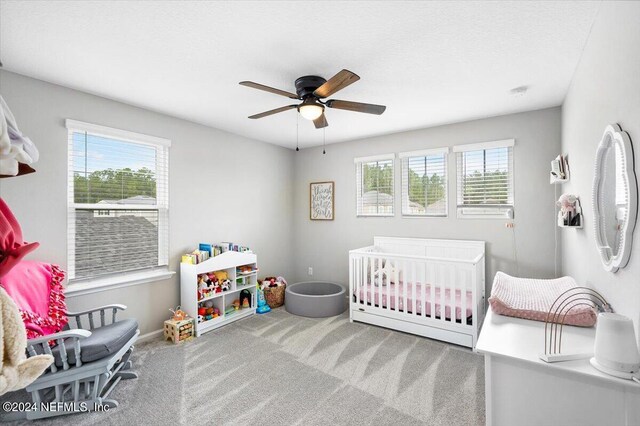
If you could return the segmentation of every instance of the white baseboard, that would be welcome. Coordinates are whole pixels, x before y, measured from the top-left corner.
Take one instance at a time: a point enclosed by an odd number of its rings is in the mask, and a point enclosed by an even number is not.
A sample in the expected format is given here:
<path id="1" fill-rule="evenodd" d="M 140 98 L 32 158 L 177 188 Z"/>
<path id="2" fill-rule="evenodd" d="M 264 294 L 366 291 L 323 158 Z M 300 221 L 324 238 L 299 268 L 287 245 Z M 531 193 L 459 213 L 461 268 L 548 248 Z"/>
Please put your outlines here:
<path id="1" fill-rule="evenodd" d="M 138 339 L 137 340 L 138 343 L 142 343 L 155 339 L 159 337 L 163 334 L 163 329 L 159 329 L 154 331 L 140 335 Z"/>

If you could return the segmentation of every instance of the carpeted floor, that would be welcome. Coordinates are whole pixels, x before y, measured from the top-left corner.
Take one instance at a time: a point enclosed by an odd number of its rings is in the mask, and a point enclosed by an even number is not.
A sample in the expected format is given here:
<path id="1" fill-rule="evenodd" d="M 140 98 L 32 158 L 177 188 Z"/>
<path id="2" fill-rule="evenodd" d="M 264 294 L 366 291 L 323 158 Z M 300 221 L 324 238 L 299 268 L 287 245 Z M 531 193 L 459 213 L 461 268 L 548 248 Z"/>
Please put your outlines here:
<path id="1" fill-rule="evenodd" d="M 180 345 L 157 341 L 137 345 L 133 368 L 141 376 L 136 380 L 123 381 L 110 396 L 120 402 L 120 407 L 108 413 L 76 414 L 37 424 L 129 424 L 148 425 L 188 424 L 289 425 L 377 424 L 480 425 L 485 423 L 484 402 L 484 369 L 482 356 L 460 347 L 359 323 L 350 323 L 347 314 L 327 319 L 312 319 L 293 316 L 281 308 L 264 315 L 250 317 Z"/>

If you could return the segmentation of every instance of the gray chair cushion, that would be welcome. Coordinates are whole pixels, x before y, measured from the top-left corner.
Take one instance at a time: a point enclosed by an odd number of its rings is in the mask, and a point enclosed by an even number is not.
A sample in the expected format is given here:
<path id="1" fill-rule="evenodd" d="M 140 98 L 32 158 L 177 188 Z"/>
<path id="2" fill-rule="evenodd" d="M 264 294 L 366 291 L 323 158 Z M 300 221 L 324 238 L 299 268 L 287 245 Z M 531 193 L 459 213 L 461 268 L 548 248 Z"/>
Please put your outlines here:
<path id="1" fill-rule="evenodd" d="M 92 335 L 84 339 L 80 340 L 81 352 L 81 362 L 87 363 L 99 360 L 112 355 L 116 353 L 135 335 L 139 325 L 135 319 L 124 319 L 108 325 L 91 330 Z M 72 339 L 65 339 L 65 346 L 67 353 L 68 361 L 71 365 L 76 363 L 75 350 Z M 57 346 L 51 349 L 55 359 L 55 363 L 57 367 L 62 367 L 62 363 L 60 353 L 60 347 Z"/>

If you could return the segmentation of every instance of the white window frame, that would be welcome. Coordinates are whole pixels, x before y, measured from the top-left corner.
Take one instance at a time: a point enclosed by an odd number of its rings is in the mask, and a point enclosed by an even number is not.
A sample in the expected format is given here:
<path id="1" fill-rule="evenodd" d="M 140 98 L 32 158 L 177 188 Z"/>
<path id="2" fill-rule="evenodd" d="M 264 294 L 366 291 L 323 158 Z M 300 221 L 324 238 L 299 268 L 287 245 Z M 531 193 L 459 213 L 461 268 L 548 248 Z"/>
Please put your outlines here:
<path id="1" fill-rule="evenodd" d="M 395 208 L 395 153 L 378 155 L 354 158 L 355 169 L 356 173 L 356 217 L 394 217 L 396 209 Z M 377 213 L 373 214 L 360 212 L 358 207 L 361 203 L 361 199 L 363 195 L 362 169 L 364 164 L 381 161 L 388 161 L 391 160 L 392 176 L 392 181 L 391 188 L 393 193 L 392 196 L 392 213 Z"/>
<path id="2" fill-rule="evenodd" d="M 456 155 L 456 197 L 457 217 L 461 219 L 508 219 L 513 218 L 515 206 L 515 184 L 514 153 L 515 139 L 506 139 L 487 142 L 459 145 L 453 147 L 453 151 Z M 496 148 L 508 148 L 508 168 L 510 183 L 510 192 L 511 204 L 489 205 L 468 205 L 462 204 L 462 182 L 460 181 L 462 172 L 462 156 L 463 152 L 486 150 Z"/>
<path id="3" fill-rule="evenodd" d="M 401 161 L 401 193 L 402 203 L 401 213 L 403 217 L 414 218 L 439 218 L 448 217 L 449 192 L 448 189 L 449 178 L 448 167 L 448 155 L 451 150 L 447 147 L 430 149 L 406 152 L 402 152 L 398 154 Z M 440 156 L 444 155 L 444 174 L 445 183 L 444 187 L 445 193 L 445 210 L 444 214 L 430 214 L 426 212 L 426 205 L 424 214 L 411 213 L 408 211 L 409 201 L 408 197 L 409 189 L 409 184 L 408 175 L 409 169 L 408 164 L 411 158 L 426 158 L 430 156 Z"/>
<path id="4" fill-rule="evenodd" d="M 172 140 L 109 127 L 68 119 L 64 121 L 68 132 L 68 158 L 67 171 L 68 179 L 67 183 L 68 199 L 68 227 L 75 226 L 75 210 L 80 209 L 125 210 L 151 210 L 158 211 L 159 230 L 158 235 L 158 266 L 144 270 L 126 271 L 110 275 L 85 278 L 75 278 L 75 236 L 67 230 L 67 265 L 69 282 L 66 294 L 73 296 L 92 293 L 105 290 L 157 281 L 169 278 L 176 273 L 168 270 L 169 246 L 169 151 Z M 70 168 L 73 164 L 73 134 L 78 132 L 85 133 L 121 141 L 163 148 L 162 154 L 156 159 L 158 168 L 166 171 L 164 175 L 159 177 L 155 183 L 164 186 L 166 190 L 156 191 L 156 205 L 103 204 L 75 203 L 74 195 L 73 178 Z"/>

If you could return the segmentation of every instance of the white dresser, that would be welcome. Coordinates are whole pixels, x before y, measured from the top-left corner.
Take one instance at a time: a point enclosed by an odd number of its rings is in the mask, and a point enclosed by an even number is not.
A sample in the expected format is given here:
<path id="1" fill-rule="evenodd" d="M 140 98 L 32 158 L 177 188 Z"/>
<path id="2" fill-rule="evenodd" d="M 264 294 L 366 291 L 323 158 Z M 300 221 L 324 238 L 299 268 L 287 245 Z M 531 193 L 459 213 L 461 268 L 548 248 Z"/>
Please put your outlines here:
<path id="1" fill-rule="evenodd" d="M 544 351 L 544 323 L 495 315 L 489 308 L 475 349 L 485 355 L 486 425 L 500 426 L 523 425 L 640 425 L 640 385 L 632 381 L 615 378 L 600 372 L 591 366 L 588 359 L 548 364 L 540 360 L 538 356 Z M 562 337 L 562 353 L 587 353 L 593 351 L 595 328 L 585 328 L 565 326 Z"/>

